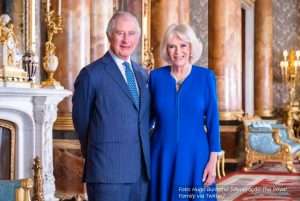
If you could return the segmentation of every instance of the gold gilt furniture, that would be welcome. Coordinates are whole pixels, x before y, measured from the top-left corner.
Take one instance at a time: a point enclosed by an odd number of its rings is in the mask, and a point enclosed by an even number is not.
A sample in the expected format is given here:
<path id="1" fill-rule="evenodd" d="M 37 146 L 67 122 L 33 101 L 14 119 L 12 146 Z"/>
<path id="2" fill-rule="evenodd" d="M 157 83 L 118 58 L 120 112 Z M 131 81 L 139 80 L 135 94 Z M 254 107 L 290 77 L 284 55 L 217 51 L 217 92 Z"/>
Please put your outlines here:
<path id="1" fill-rule="evenodd" d="M 244 131 L 245 153 L 245 165 L 244 170 L 248 171 L 249 169 L 254 167 L 254 164 L 261 165 L 265 162 L 279 162 L 283 164 L 287 168 L 289 172 L 296 172 L 293 163 L 294 158 L 300 160 L 300 140 L 295 138 L 289 130 L 284 124 L 279 123 L 275 120 L 264 120 L 257 118 L 249 119 L 243 121 L 244 125 Z"/>
<path id="2" fill-rule="evenodd" d="M 32 179 L 28 178 L 27 179 L 15 180 L 0 180 L 0 201 L 31 201 L 30 195 L 30 191 L 32 188 L 33 184 Z"/>
<path id="3" fill-rule="evenodd" d="M 216 170 L 216 174 L 218 179 L 222 179 L 220 178 L 226 175 L 225 172 L 225 151 L 223 150 L 218 153 L 217 165 Z"/>
<path id="4" fill-rule="evenodd" d="M 0 201 L 46 201 L 44 200 L 42 184 L 41 163 L 40 159 L 38 157 L 34 159 L 33 171 L 34 170 L 34 179 L 28 178 L 16 180 L 0 180 Z M 31 192 L 33 189 L 33 196 L 31 200 Z"/>

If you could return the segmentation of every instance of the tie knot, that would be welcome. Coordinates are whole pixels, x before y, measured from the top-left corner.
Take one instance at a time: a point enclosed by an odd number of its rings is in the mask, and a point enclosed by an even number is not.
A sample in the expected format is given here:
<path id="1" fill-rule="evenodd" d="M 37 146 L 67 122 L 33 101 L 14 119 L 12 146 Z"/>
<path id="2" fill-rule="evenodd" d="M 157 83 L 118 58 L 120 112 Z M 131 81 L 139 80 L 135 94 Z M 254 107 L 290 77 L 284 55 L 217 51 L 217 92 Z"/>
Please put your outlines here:
<path id="1" fill-rule="evenodd" d="M 125 67 L 130 69 L 130 63 L 126 61 L 124 61 L 123 64 Z"/>

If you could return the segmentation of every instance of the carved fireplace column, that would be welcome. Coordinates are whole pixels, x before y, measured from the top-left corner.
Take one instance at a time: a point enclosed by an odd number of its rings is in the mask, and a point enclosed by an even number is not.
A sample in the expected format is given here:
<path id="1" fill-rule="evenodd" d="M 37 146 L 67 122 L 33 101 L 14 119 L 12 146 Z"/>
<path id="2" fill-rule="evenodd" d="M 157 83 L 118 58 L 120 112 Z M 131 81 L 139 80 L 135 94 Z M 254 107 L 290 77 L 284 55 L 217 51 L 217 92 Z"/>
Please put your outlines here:
<path id="1" fill-rule="evenodd" d="M 239 118 L 242 114 L 242 85 L 241 48 L 241 5 L 240 0 L 223 1 L 217 0 L 211 0 L 208 2 L 209 16 L 209 40 L 208 44 L 209 50 L 208 60 L 209 65 L 214 71 L 216 75 L 218 90 L 219 106 L 221 118 L 223 120 L 233 120 Z"/>
<path id="2" fill-rule="evenodd" d="M 56 49 L 57 54 L 59 57 L 59 66 L 54 77 L 67 89 L 73 90 L 73 85 L 76 78 L 80 70 L 86 65 L 90 63 L 91 51 L 90 17 L 91 15 L 91 0 L 63 0 L 62 3 L 62 15 L 64 27 L 63 33 L 59 34 L 54 38 L 54 42 L 57 48 Z M 71 117 L 72 108 L 71 97 L 69 97 L 59 104 L 58 118 L 54 126 L 55 129 L 62 130 L 73 130 L 72 118 Z M 52 1 L 54 6 L 57 4 L 56 1 Z"/>
<path id="3" fill-rule="evenodd" d="M 189 14 L 190 16 L 190 4 L 189 0 L 181 1 L 183 0 L 162 0 L 160 1 L 152 1 L 151 10 L 152 11 L 151 16 L 151 42 L 152 46 L 154 49 L 154 54 L 155 66 L 157 67 L 162 65 L 165 64 L 163 60 L 160 59 L 160 53 L 159 51 L 160 43 L 165 32 L 168 26 L 174 23 L 189 23 L 190 19 Z"/>
<path id="4" fill-rule="evenodd" d="M 256 0 L 255 5 L 255 113 L 260 116 L 271 116 L 273 107 L 273 97 L 272 90 L 273 92 L 272 81 L 273 76 L 272 69 L 272 0 Z"/>
<path id="5" fill-rule="evenodd" d="M 53 135 L 52 128 L 57 115 L 57 104 L 65 97 L 71 95 L 71 92 L 67 90 L 45 89 L 33 88 L 14 88 L 0 87 L 0 119 L 13 123 L 17 127 L 15 136 L 16 140 L 15 149 L 15 166 L 14 171 L 15 179 L 27 178 L 33 176 L 32 165 L 33 167 L 33 160 L 37 155 L 41 159 L 43 179 L 43 188 L 45 201 L 55 201 L 59 200 L 55 196 L 55 187 L 53 171 Z"/>

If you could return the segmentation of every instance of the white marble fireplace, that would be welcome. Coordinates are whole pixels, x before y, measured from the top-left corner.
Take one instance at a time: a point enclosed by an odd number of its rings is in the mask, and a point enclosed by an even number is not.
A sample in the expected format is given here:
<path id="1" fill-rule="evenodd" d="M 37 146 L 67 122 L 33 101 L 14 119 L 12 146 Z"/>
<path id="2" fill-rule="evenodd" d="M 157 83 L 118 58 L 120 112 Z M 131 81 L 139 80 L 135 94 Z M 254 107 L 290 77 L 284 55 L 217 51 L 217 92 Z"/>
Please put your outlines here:
<path id="1" fill-rule="evenodd" d="M 33 159 L 38 155 L 41 159 L 43 169 L 44 191 L 45 201 L 52 201 L 57 200 L 55 197 L 55 186 L 53 172 L 53 153 L 52 132 L 53 124 L 57 116 L 57 104 L 65 97 L 72 95 L 70 91 L 66 90 L 27 88 L 20 88 L 0 87 L 0 119 L 9 121 L 15 124 L 16 126 L 15 175 L 16 179 L 32 177 L 32 171 Z"/>

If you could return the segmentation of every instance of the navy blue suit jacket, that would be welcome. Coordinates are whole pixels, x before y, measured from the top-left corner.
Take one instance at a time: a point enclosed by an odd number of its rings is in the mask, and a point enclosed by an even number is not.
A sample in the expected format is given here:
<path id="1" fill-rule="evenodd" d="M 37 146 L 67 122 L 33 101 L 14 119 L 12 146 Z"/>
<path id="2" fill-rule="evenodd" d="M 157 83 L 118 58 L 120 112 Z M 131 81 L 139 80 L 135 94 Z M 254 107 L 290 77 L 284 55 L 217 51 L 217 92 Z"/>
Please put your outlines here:
<path id="1" fill-rule="evenodd" d="M 136 63 L 132 61 L 132 65 L 139 89 L 140 99 L 140 105 L 139 110 L 135 105 L 127 85 L 121 73 L 108 51 L 103 57 L 83 68 L 77 78 L 74 85 L 75 89 L 73 96 L 73 109 L 72 113 L 75 130 L 79 137 L 82 152 L 85 158 L 85 163 L 83 181 L 91 183 L 131 183 L 136 182 L 144 171 L 149 179 L 150 177 L 149 125 L 150 111 L 150 94 L 148 88 L 148 77 L 146 72 Z"/>

